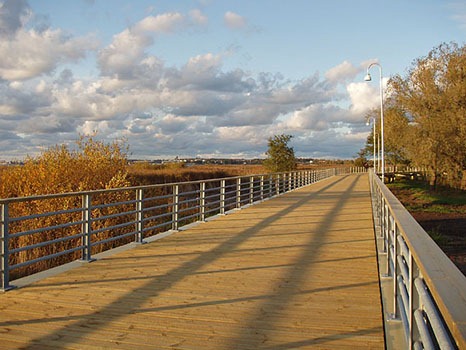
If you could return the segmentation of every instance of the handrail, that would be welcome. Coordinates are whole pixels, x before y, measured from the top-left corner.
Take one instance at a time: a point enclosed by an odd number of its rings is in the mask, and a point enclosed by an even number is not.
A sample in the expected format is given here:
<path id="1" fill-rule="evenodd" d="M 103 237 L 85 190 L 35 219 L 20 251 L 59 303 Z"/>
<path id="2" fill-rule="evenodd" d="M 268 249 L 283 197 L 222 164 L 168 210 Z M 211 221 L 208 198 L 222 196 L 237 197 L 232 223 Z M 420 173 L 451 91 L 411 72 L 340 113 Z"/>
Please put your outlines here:
<path id="1" fill-rule="evenodd" d="M 381 253 L 385 254 L 385 262 L 386 270 L 384 276 L 392 279 L 392 287 L 388 296 L 391 300 L 392 308 L 388 320 L 398 319 L 402 321 L 409 349 L 466 349 L 466 278 L 436 244 L 377 176 L 370 172 L 370 180 L 376 226 L 380 227 Z"/>
<path id="2" fill-rule="evenodd" d="M 91 262 L 95 254 L 131 242 L 144 243 L 144 239 L 171 230 L 177 230 L 184 225 L 199 221 L 204 221 L 208 217 L 220 214 L 265 200 L 335 175 L 353 172 L 364 172 L 364 168 L 334 168 L 330 169 L 294 171 L 292 172 L 242 176 L 183 182 L 45 195 L 0 199 L 0 259 L 1 265 L 0 290 L 4 291 L 14 288 L 10 280 L 38 272 L 76 260 Z M 12 276 L 13 271 L 18 276 Z"/>

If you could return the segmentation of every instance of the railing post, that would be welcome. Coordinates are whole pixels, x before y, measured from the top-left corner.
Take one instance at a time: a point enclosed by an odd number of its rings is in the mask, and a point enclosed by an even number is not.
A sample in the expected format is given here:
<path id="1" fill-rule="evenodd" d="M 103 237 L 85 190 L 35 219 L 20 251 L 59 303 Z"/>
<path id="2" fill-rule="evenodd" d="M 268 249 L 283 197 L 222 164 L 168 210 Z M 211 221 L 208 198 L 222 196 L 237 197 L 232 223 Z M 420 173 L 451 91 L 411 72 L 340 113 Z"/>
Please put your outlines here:
<path id="1" fill-rule="evenodd" d="M 200 185 L 200 219 L 201 221 L 205 221 L 205 194 L 206 184 L 205 182 L 201 182 Z"/>
<path id="2" fill-rule="evenodd" d="M 382 252 L 385 253 L 387 252 L 387 239 L 389 227 L 389 213 L 388 204 L 384 202 L 383 207 L 383 228 L 382 233 L 383 231 L 382 240 Z"/>
<path id="3" fill-rule="evenodd" d="M 387 260 L 386 273 L 386 277 L 390 277 L 392 272 L 390 268 L 390 261 L 393 259 L 392 252 L 393 241 L 395 237 L 396 228 L 396 224 L 395 219 L 389 212 L 389 218 L 390 226 L 388 231 L 387 242 L 387 255 L 386 262 Z"/>
<path id="4" fill-rule="evenodd" d="M 136 192 L 136 233 L 135 242 L 138 243 L 143 243 L 143 189 L 137 189 Z"/>
<path id="5" fill-rule="evenodd" d="M 260 177 L 260 199 L 263 200 L 264 200 L 264 177 L 262 174 Z"/>
<path id="6" fill-rule="evenodd" d="M 241 208 L 241 179 L 239 176 L 236 180 L 236 208 L 239 209 Z"/>
<path id="7" fill-rule="evenodd" d="M 278 195 L 279 193 L 279 175 L 275 175 L 273 180 L 275 185 L 275 195 Z"/>
<path id="8" fill-rule="evenodd" d="M 408 294 L 409 298 L 408 303 L 408 316 L 407 314 L 409 328 L 408 341 L 408 347 L 410 350 L 413 349 L 414 341 L 414 336 L 413 317 L 414 313 L 413 286 L 414 279 L 413 272 L 413 258 L 410 249 L 408 252 L 408 268 L 409 268 L 408 272 L 409 276 L 408 285 Z"/>
<path id="9" fill-rule="evenodd" d="M 220 214 L 224 215 L 225 213 L 225 180 L 221 180 L 220 195 Z"/>
<path id="10" fill-rule="evenodd" d="M 178 213 L 179 207 L 178 209 L 179 203 L 179 185 L 175 184 L 172 191 L 173 196 L 172 203 L 172 230 L 178 230 Z"/>
<path id="11" fill-rule="evenodd" d="M 5 291 L 15 288 L 9 284 L 9 208 L 7 203 L 1 205 L 1 211 L 0 215 L 1 225 L 0 229 L 1 249 L 1 267 L 0 286 L 0 290 Z"/>
<path id="12" fill-rule="evenodd" d="M 82 250 L 82 257 L 81 261 L 86 262 L 91 262 L 95 260 L 91 257 L 92 251 L 91 242 L 92 244 L 92 197 L 89 193 L 83 195 L 82 200 L 82 233 L 83 233 L 82 242 L 83 249 Z"/>
<path id="13" fill-rule="evenodd" d="M 269 194 L 268 196 L 269 198 L 273 196 L 273 184 L 274 182 L 273 175 L 269 175 Z"/>
<path id="14" fill-rule="evenodd" d="M 393 269 L 392 273 L 393 281 L 392 290 L 393 288 L 393 312 L 391 316 L 391 319 L 397 319 L 398 317 L 398 295 L 397 291 L 398 271 L 397 267 L 398 251 L 398 228 L 399 227 L 395 226 L 393 242 Z"/>
<path id="15" fill-rule="evenodd" d="M 249 192 L 249 203 L 252 204 L 254 203 L 254 176 L 252 176 L 250 177 Z"/>

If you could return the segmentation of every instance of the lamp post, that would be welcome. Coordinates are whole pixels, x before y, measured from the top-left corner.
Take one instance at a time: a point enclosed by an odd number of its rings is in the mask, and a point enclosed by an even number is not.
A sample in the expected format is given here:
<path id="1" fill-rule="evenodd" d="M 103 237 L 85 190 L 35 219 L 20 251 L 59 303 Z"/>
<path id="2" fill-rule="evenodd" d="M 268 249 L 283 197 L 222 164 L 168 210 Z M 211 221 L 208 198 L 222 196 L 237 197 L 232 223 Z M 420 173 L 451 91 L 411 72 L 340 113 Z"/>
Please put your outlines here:
<path id="1" fill-rule="evenodd" d="M 370 74 L 369 71 L 373 66 L 377 66 L 379 68 L 380 74 L 380 104 L 381 126 L 381 150 L 380 148 L 381 154 L 381 175 L 382 182 L 384 182 L 385 172 L 385 168 L 384 145 L 384 120 L 383 97 L 383 90 L 382 71 L 382 67 L 379 63 L 375 62 L 369 65 L 367 69 L 367 73 L 364 79 L 366 81 L 371 81 L 372 79 Z"/>
<path id="2" fill-rule="evenodd" d="M 376 121 L 374 117 L 370 117 L 369 119 L 368 117 L 367 125 L 371 125 L 370 124 L 369 120 L 372 120 L 373 126 L 373 163 L 374 171 L 377 172 L 378 165 L 376 161 L 376 155 L 377 151 L 376 142 Z M 377 160 L 378 158 L 378 153 L 377 155 Z"/>

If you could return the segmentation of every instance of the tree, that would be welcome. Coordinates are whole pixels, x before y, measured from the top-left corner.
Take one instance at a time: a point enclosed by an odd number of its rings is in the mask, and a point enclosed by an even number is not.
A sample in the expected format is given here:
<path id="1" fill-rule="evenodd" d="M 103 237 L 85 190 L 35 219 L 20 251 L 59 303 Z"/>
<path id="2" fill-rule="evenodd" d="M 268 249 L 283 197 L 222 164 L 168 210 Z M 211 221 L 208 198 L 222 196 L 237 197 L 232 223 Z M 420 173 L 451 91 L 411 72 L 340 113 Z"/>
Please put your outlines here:
<path id="1" fill-rule="evenodd" d="M 448 185 L 455 187 L 463 187 L 466 180 L 466 46 L 459 47 L 456 43 L 443 44 L 433 49 L 427 56 L 415 60 L 406 77 L 396 76 L 390 80 L 389 85 L 393 97 L 401 110 L 410 117 L 410 127 L 406 129 L 410 132 L 411 145 L 409 156 L 413 164 L 425 167 L 429 170 L 430 184 L 434 187 L 441 181 Z"/>
<path id="2" fill-rule="evenodd" d="M 354 161 L 354 165 L 357 167 L 366 167 L 368 166 L 367 153 L 367 148 L 364 148 L 360 150 L 357 155 L 358 156 Z"/>
<path id="3" fill-rule="evenodd" d="M 410 139 L 408 135 L 411 135 L 409 121 L 403 110 L 401 109 L 389 99 L 386 101 L 384 111 L 384 138 L 385 162 L 396 167 L 399 164 L 408 164 L 409 162 Z M 380 109 L 373 109 L 366 114 L 366 119 L 374 118 L 376 124 L 375 127 L 377 134 L 379 134 L 380 126 Z M 373 127 L 368 137 L 366 143 L 366 155 L 368 154 L 373 155 L 374 137 L 373 132 L 374 128 Z M 380 141 L 377 140 L 377 149 L 380 149 Z"/>
<path id="4" fill-rule="evenodd" d="M 288 142 L 289 143 L 293 136 L 289 135 L 282 134 L 280 135 L 276 135 L 268 139 L 268 149 L 266 153 L 267 157 L 263 164 L 269 171 L 274 172 L 283 172 L 295 170 L 297 167 L 297 163 L 293 148 L 288 146 Z"/>

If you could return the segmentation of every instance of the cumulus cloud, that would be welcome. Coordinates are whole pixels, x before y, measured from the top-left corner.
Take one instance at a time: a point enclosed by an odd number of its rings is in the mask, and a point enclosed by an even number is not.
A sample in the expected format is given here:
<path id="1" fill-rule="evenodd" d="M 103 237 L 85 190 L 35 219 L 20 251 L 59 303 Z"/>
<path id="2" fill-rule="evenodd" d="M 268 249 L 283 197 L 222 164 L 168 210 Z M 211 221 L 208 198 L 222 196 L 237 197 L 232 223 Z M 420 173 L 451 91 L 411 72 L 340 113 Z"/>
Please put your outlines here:
<path id="1" fill-rule="evenodd" d="M 225 13 L 224 18 L 224 22 L 227 27 L 231 29 L 244 29 L 247 27 L 247 23 L 246 19 L 238 14 L 231 11 L 229 11 Z"/>
<path id="2" fill-rule="evenodd" d="M 337 106 L 322 104 L 314 104 L 293 112 L 291 115 L 283 124 L 284 127 L 290 130 L 307 130 L 320 131 L 328 129 L 336 122 L 340 123 L 345 121 L 345 118 L 348 113 Z"/>
<path id="3" fill-rule="evenodd" d="M 30 9 L 25 1 L 16 1 L 7 0 L 0 8 L 0 33 L 5 34 L 0 36 L 0 75 L 0 79 L 13 81 L 30 79 L 40 75 L 49 73 L 61 64 L 68 62 L 75 62 L 85 57 L 87 52 L 96 48 L 97 43 L 92 36 L 79 37 L 75 38 L 67 36 L 60 29 L 46 29 L 42 30 L 26 29 L 25 25 L 30 15 Z"/>
<path id="4" fill-rule="evenodd" d="M 155 16 L 149 16 L 138 22 L 130 31 L 136 35 L 144 35 L 151 32 L 156 33 L 172 33 L 180 29 L 180 27 L 184 25 L 186 17 L 180 13 L 174 12 L 176 13 L 168 13 L 162 14 Z"/>
<path id="5" fill-rule="evenodd" d="M 346 82 L 350 81 L 354 79 L 356 75 L 360 73 L 361 69 L 356 67 L 349 62 L 345 61 L 340 64 L 332 68 L 325 73 L 325 78 L 329 81 L 333 83 Z"/>
<path id="6" fill-rule="evenodd" d="M 108 121 L 92 121 L 86 120 L 83 124 L 78 126 L 77 130 L 80 134 L 87 135 L 96 135 L 94 134 L 108 135 L 112 129 L 110 126 Z"/>
<path id="7" fill-rule="evenodd" d="M 0 35 L 4 37 L 12 37 L 23 25 L 31 15 L 31 10 L 26 0 L 6 0 L 2 3 L 4 4 L 0 3 Z"/>
<path id="8" fill-rule="evenodd" d="M 159 71 L 162 77 L 157 84 L 147 85 L 144 79 L 126 80 L 120 77 L 101 77 L 96 80 L 86 81 L 75 78 L 70 70 L 63 70 L 53 82 L 39 81 L 34 85 L 13 104 L 5 99 L 1 110 L 3 114 L 17 115 L 26 112 L 18 109 L 28 105 L 34 106 L 30 114 L 37 115 L 20 128 L 21 133 L 32 133 L 35 124 L 42 124 L 34 132 L 47 133 L 76 133 L 91 134 L 96 132 L 103 137 L 126 137 L 136 153 L 144 154 L 144 144 L 153 144 L 162 149 L 177 153 L 183 150 L 203 154 L 229 155 L 262 154 L 267 138 L 275 133 L 289 132 L 298 135 L 309 133 L 321 133 L 351 121 L 352 113 L 330 103 L 335 91 L 316 74 L 296 82 L 285 81 L 282 76 L 265 73 L 253 76 L 241 70 L 227 71 L 222 70 L 222 56 L 208 53 L 190 58 L 181 68 L 165 68 L 149 56 L 134 65 L 135 69 L 143 65 Z M 24 84 L 16 82 L 4 87 L 10 92 Z M 357 89 L 348 89 L 355 102 L 359 101 Z M 241 140 L 235 148 L 230 145 L 237 138 Z"/>
<path id="9" fill-rule="evenodd" d="M 190 17 L 192 21 L 195 25 L 204 26 L 208 24 L 208 17 L 203 14 L 199 9 L 194 9 L 189 12 Z"/>
<path id="10" fill-rule="evenodd" d="M 117 34 L 113 38 L 111 44 L 101 50 L 98 55 L 98 64 L 101 70 L 102 74 L 110 76 L 115 75 L 122 79 L 147 78 L 152 80 L 160 78 L 159 72 L 162 67 L 162 62 L 156 57 L 148 55 L 147 50 L 154 42 L 156 35 L 171 34 L 178 32 L 191 25 L 198 26 L 204 26 L 207 22 L 207 17 L 203 15 L 200 10 L 192 10 L 189 16 L 176 12 L 162 14 L 146 17 L 132 26 Z"/>
<path id="11" fill-rule="evenodd" d="M 111 44 L 99 52 L 98 61 L 102 74 L 107 75 L 116 75 L 121 78 L 133 78 L 134 64 L 140 62 L 144 58 L 145 52 L 145 48 L 151 44 L 152 42 L 151 38 L 143 35 L 139 35 L 132 32 L 128 29 L 114 36 Z"/>
<path id="12" fill-rule="evenodd" d="M 60 142 L 64 139 L 75 138 L 79 134 L 97 134 L 103 138 L 126 137 L 135 157 L 172 155 L 261 156 L 266 149 L 267 138 L 277 133 L 292 133 L 302 152 L 310 152 L 309 140 L 321 140 L 322 147 L 314 147 L 313 156 L 325 156 L 334 149 L 327 138 L 338 136 L 348 144 L 359 142 L 358 126 L 362 120 L 361 114 L 372 105 L 366 101 L 377 103 L 377 85 L 364 83 L 353 83 L 343 88 L 362 69 L 346 61 L 329 70 L 322 77 L 317 73 L 296 81 L 287 80 L 279 73 L 262 72 L 254 74 L 240 68 L 226 69 L 224 63 L 227 56 L 224 52 L 206 52 L 186 58 L 185 63 L 178 66 L 167 66 L 152 50 L 161 35 L 172 35 L 208 25 L 208 18 L 199 10 L 193 10 L 186 14 L 174 12 L 145 17 L 115 35 L 107 46 L 98 48 L 99 43 L 89 36 L 75 38 L 67 35 L 59 29 L 46 28 L 42 30 L 26 29 L 30 8 L 21 0 L 16 8 L 8 0 L 8 7 L 14 10 L 7 16 L 0 11 L 1 29 L 13 35 L 0 37 L 0 53 L 4 59 L 0 60 L 0 129 L 5 138 L 23 140 L 18 152 L 29 152 L 39 145 Z M 96 51 L 96 65 L 101 70 L 98 76 L 85 78 L 76 73 L 68 63 L 82 59 L 90 49 Z M 231 11 L 225 14 L 225 24 L 234 29 L 242 29 L 248 25 L 244 18 Z M 338 102 L 347 99 L 352 103 L 349 108 L 341 107 Z"/>
<path id="13" fill-rule="evenodd" d="M 362 116 L 367 113 L 370 109 L 379 108 L 380 106 L 380 89 L 379 84 L 375 84 L 367 82 L 358 82 L 356 83 L 351 83 L 347 85 L 347 90 L 349 97 L 351 101 L 350 111 L 356 116 Z M 383 83 L 384 95 L 387 86 L 388 80 L 387 78 L 383 78 Z"/>

